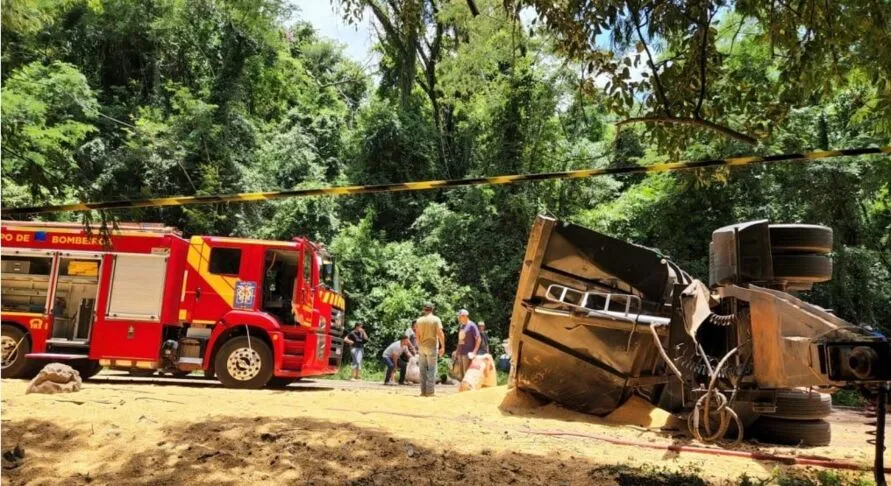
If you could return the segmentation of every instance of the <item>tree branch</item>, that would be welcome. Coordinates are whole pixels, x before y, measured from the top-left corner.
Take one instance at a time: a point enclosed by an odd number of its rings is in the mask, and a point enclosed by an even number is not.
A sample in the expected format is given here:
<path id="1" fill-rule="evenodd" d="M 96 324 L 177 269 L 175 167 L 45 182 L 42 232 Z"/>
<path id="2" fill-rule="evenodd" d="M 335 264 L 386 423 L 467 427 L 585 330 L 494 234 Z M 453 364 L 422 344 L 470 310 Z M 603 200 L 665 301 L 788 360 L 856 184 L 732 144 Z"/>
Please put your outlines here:
<path id="1" fill-rule="evenodd" d="M 467 5 L 471 12 L 474 17 L 478 16 L 480 14 L 479 10 L 474 1 L 475 0 L 467 0 Z"/>
<path id="2" fill-rule="evenodd" d="M 743 142 L 752 145 L 757 145 L 758 141 L 753 137 L 734 130 L 728 127 L 706 120 L 695 118 L 680 118 L 661 116 L 653 116 L 649 117 L 638 117 L 630 118 L 617 122 L 615 126 L 621 126 L 626 124 L 635 123 L 677 124 L 688 125 L 697 125 L 718 133 L 729 138 Z"/>
<path id="3" fill-rule="evenodd" d="M 639 14 L 635 11 L 632 16 L 636 31 L 640 41 L 644 47 L 648 60 L 648 64 L 652 72 L 657 96 L 662 104 L 666 116 L 670 117 L 672 116 L 669 103 L 666 97 L 657 68 L 656 68 L 652 54 L 649 47 L 642 34 L 640 23 Z"/>
<path id="4" fill-rule="evenodd" d="M 702 15 L 701 27 L 702 34 L 700 54 L 700 91 L 696 107 L 694 111 L 694 118 L 701 118 L 701 110 L 707 91 L 707 72 L 708 38 L 710 23 L 712 19 L 712 13 L 708 11 L 708 6 L 706 6 Z"/>

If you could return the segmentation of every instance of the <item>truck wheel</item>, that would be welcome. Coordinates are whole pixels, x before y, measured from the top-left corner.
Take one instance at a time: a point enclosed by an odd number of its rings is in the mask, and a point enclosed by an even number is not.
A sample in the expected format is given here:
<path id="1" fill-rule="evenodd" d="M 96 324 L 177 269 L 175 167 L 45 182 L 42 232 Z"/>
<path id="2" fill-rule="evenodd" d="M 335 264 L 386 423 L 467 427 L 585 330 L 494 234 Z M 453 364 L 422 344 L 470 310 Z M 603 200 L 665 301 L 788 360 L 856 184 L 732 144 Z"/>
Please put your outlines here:
<path id="1" fill-rule="evenodd" d="M 817 392 L 809 392 L 805 390 L 790 389 L 777 391 L 776 404 L 776 412 L 768 416 L 770 417 L 791 420 L 813 420 L 825 418 L 831 414 L 832 409 L 830 395 Z"/>
<path id="2" fill-rule="evenodd" d="M 828 256 L 820 255 L 773 255 L 774 280 L 797 282 L 823 282 L 831 279 L 833 267 L 832 261 Z"/>
<path id="3" fill-rule="evenodd" d="M 800 224 L 773 224 L 769 226 L 771 248 L 774 253 L 828 253 L 832 251 L 833 245 L 833 233 L 832 229 L 824 226 Z"/>
<path id="4" fill-rule="evenodd" d="M 4 378 L 27 378 L 36 371 L 36 364 L 25 357 L 31 350 L 31 343 L 25 332 L 17 327 L 9 325 L 3 325 L 0 331 L 0 349 L 2 349 L 2 361 L 0 361 L 0 372 Z"/>
<path id="5" fill-rule="evenodd" d="M 75 361 L 71 363 L 72 368 L 79 372 L 80 375 L 83 380 L 91 379 L 103 369 L 98 360 L 88 360 L 86 361 Z"/>
<path id="6" fill-rule="evenodd" d="M 820 446 L 830 445 L 831 433 L 830 424 L 824 420 L 789 420 L 765 416 L 761 416 L 751 428 L 752 436 L 764 442 L 789 445 Z"/>
<path id="7" fill-rule="evenodd" d="M 246 336 L 239 336 L 226 341 L 219 350 L 216 355 L 214 368 L 217 376 L 224 386 L 231 388 L 254 389 L 263 388 L 272 376 L 273 366 L 272 352 L 269 347 L 264 341 L 254 338 L 249 341 Z"/>

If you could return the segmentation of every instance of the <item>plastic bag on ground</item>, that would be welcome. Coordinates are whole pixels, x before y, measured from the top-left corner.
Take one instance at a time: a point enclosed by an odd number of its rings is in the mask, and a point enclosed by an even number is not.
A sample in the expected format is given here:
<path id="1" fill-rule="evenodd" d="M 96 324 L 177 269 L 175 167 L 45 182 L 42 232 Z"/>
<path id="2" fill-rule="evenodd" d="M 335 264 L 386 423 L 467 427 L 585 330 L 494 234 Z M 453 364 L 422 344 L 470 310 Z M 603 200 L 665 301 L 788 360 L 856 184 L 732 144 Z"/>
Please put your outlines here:
<path id="1" fill-rule="evenodd" d="M 497 386 L 497 376 L 495 368 L 494 359 L 488 353 L 483 355 L 479 355 L 473 359 L 459 387 L 459 391 L 465 391 Z"/>
<path id="2" fill-rule="evenodd" d="M 405 375 L 405 381 L 413 383 L 420 383 L 421 380 L 420 375 L 419 359 L 418 356 L 412 356 L 409 360 L 407 364 Z"/>

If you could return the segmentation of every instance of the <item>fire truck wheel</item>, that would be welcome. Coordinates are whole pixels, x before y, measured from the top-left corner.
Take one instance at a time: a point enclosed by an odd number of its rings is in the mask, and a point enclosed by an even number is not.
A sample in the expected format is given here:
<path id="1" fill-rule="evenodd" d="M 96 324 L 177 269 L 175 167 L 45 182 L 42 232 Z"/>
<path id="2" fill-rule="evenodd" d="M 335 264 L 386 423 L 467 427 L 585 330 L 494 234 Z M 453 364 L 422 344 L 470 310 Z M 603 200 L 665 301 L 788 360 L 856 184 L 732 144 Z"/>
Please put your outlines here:
<path id="1" fill-rule="evenodd" d="M 2 364 L 0 364 L 0 369 L 3 377 L 16 378 L 27 378 L 36 371 L 36 365 L 25 357 L 31 351 L 31 343 L 25 332 L 17 327 L 9 325 L 2 325 L 2 331 L 0 331 L 0 348 L 2 348 Z"/>
<path id="2" fill-rule="evenodd" d="M 220 348 L 216 355 L 214 367 L 218 378 L 225 386 L 231 388 L 254 389 L 263 388 L 272 376 L 273 366 L 273 360 L 272 353 L 269 347 L 264 341 L 254 338 L 249 341 L 246 336 L 239 336 L 226 341 Z"/>
<path id="3" fill-rule="evenodd" d="M 102 367 L 97 359 L 77 362 L 77 361 L 71 363 L 72 368 L 78 371 L 83 380 L 89 379 L 93 377 L 101 371 Z"/>

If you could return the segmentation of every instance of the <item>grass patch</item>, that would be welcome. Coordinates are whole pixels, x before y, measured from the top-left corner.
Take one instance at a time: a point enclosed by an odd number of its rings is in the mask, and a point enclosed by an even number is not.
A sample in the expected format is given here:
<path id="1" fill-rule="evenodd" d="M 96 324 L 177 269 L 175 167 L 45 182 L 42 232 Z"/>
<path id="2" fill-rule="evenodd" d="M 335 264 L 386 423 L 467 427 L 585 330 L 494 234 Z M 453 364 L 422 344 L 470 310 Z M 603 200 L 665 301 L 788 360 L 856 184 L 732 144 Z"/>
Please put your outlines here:
<path id="1" fill-rule="evenodd" d="M 840 406 L 861 407 L 866 405 L 866 401 L 861 394 L 853 390 L 840 390 L 832 394 L 832 404 L 835 405 Z"/>

